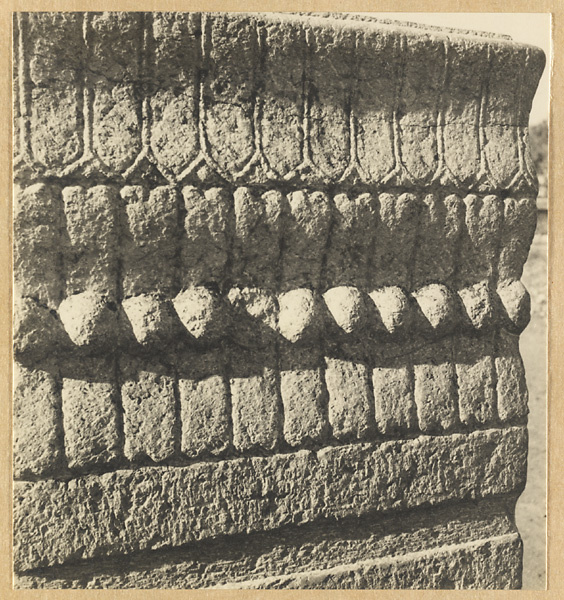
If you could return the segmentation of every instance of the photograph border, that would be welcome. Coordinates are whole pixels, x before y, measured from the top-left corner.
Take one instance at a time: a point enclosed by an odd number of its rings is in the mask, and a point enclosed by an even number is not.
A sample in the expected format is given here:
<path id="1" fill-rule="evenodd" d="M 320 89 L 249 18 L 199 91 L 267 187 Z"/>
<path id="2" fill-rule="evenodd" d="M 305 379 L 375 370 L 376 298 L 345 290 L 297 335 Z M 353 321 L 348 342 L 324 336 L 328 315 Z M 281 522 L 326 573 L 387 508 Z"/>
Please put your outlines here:
<path id="1" fill-rule="evenodd" d="M 219 598 L 250 598 L 262 600 L 276 594 L 276 599 L 324 598 L 328 590 L 248 590 L 218 591 L 204 590 L 12 590 L 12 375 L 12 153 L 11 149 L 12 109 L 11 91 L 12 85 L 12 13 L 20 11 L 193 11 L 214 12 L 221 11 L 244 12 L 397 12 L 552 13 L 552 56 L 547 58 L 546 69 L 550 69 L 548 212 L 548 363 L 547 384 L 548 396 L 547 419 L 547 549 L 547 590 L 499 591 L 459 591 L 474 599 L 496 598 L 561 598 L 564 587 L 564 575 L 562 567 L 564 520 L 564 408 L 560 404 L 557 391 L 564 388 L 564 336 L 563 332 L 564 311 L 557 299 L 564 291 L 564 236 L 557 233 L 564 229 L 564 212 L 556 197 L 557 190 L 564 188 L 564 153 L 561 149 L 564 143 L 564 70 L 561 63 L 564 59 L 564 2 L 556 0 L 531 1 L 514 0 L 504 3 L 494 0 L 439 0 L 423 5 L 421 0 L 335 1 L 210 0 L 206 2 L 171 0 L 151 1 L 115 0 L 111 2 L 98 2 L 51 0 L 48 4 L 39 0 L 12 1 L 6 3 L 0 22 L 1 83 L 0 88 L 0 132 L 5 168 L 0 171 L 0 186 L 3 192 L 0 207 L 0 271 L 3 283 L 0 288 L 0 388 L 2 395 L 0 419 L 0 566 L 0 598 L 68 598 L 88 594 L 87 598 L 178 598 L 183 597 L 212 599 Z M 341 599 L 380 598 L 446 598 L 442 591 L 410 590 L 340 590 L 331 592 L 332 597 Z"/>

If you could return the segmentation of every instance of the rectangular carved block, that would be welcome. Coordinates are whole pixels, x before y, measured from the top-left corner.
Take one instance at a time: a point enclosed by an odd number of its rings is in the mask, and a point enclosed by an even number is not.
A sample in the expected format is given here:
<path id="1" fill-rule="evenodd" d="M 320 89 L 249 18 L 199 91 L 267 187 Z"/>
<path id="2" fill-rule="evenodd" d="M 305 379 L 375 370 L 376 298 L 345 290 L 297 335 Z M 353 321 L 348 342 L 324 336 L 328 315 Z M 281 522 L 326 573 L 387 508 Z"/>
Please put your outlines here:
<path id="1" fill-rule="evenodd" d="M 333 434 L 338 439 L 364 439 L 372 432 L 374 419 L 373 415 L 372 396 L 369 384 L 369 372 L 367 366 L 361 362 L 327 357 L 326 361 L 325 378 L 328 394 L 328 415 Z"/>
<path id="2" fill-rule="evenodd" d="M 66 187 L 62 189 L 68 241 L 64 259 L 67 285 L 66 292 L 68 296 L 87 291 L 91 291 L 106 295 L 113 299 L 117 296 L 118 257 L 117 194 L 117 188 L 101 185 L 86 189 L 80 186 Z"/>
<path id="3" fill-rule="evenodd" d="M 176 290 L 179 275 L 177 271 L 178 261 L 176 257 L 180 248 L 180 237 L 178 227 L 178 192 L 173 188 L 162 186 L 149 190 L 141 186 L 128 186 L 121 189 L 120 194 L 124 202 L 124 240 L 121 245 L 122 267 L 122 287 L 124 297 L 150 293 L 160 293 L 170 297 Z"/>
<path id="4" fill-rule="evenodd" d="M 53 474 L 61 465 L 63 457 L 63 440 L 60 383 L 57 369 L 51 364 L 49 369 L 32 369 L 16 364 L 14 375 L 14 399 L 13 422 L 14 449 L 13 453 L 14 475 L 16 479 Z"/>
<path id="5" fill-rule="evenodd" d="M 420 429 L 425 432 L 429 432 L 453 429 L 458 422 L 458 406 L 454 364 L 452 362 L 452 340 L 448 340 L 428 345 L 415 353 L 413 369 L 414 369 L 414 398 L 417 409 Z"/>
<path id="6" fill-rule="evenodd" d="M 455 343 L 454 356 L 456 363 L 456 376 L 458 387 L 458 404 L 460 419 L 465 425 L 484 425 L 493 423 L 496 417 L 496 397 L 495 350 L 494 341 L 490 336 L 483 338 L 476 338 L 462 335 Z"/>
<path id="7" fill-rule="evenodd" d="M 325 520 L 300 526 L 288 526 L 277 529 L 275 536 L 270 532 L 258 532 L 235 537 L 238 543 L 227 545 L 221 538 L 201 541 L 181 548 L 139 553 L 125 571 L 111 558 L 99 559 L 93 564 L 54 567 L 47 572 L 17 574 L 15 586 L 19 588 L 147 588 L 164 587 L 187 588 L 294 587 L 299 582 L 301 587 L 315 587 L 328 580 L 322 576 L 337 572 L 343 564 L 354 573 L 363 573 L 366 564 L 376 568 L 370 588 L 395 587 L 395 573 L 404 572 L 414 586 L 444 588 L 457 581 L 472 582 L 472 587 L 514 587 L 518 582 L 521 545 L 503 499 L 459 504 L 454 519 L 451 507 L 428 508 L 423 519 L 417 510 L 403 512 L 401 520 L 392 514 L 375 519 L 370 515 L 337 521 Z M 496 571 L 489 571 L 491 557 L 487 546 L 500 544 L 513 546 L 503 555 Z M 464 551 L 465 562 L 456 562 L 446 569 L 442 558 L 460 550 Z M 424 571 L 414 569 L 418 563 L 425 566 Z M 484 547 L 484 552 L 474 553 L 478 547 Z M 314 574 L 315 585 L 310 578 Z"/>
<path id="8" fill-rule="evenodd" d="M 219 455 L 230 447 L 232 438 L 230 413 L 231 409 L 230 392 L 224 365 L 224 354 L 217 349 L 201 353 L 191 352 L 180 353 L 177 357 L 176 365 L 178 376 L 178 387 L 182 428 L 181 447 L 183 453 L 190 457 L 213 455 Z"/>
<path id="9" fill-rule="evenodd" d="M 374 396 L 374 406 L 376 426 L 379 432 L 385 435 L 396 434 L 403 434 L 410 431 L 416 431 L 419 427 L 414 396 L 414 370 L 409 358 L 402 357 L 402 348 L 397 344 L 390 343 L 374 356 L 374 367 L 372 371 L 372 384 Z"/>
<path id="10" fill-rule="evenodd" d="M 63 204 L 59 188 L 39 183 L 25 188 L 16 186 L 14 190 L 14 285 L 18 295 L 31 297 L 52 308 L 56 308 L 62 297 L 64 281 L 61 266 L 62 246 Z"/>
<path id="11" fill-rule="evenodd" d="M 327 392 L 323 374 L 323 359 L 320 351 L 315 348 L 306 348 L 292 347 L 282 344 L 280 351 L 280 390 L 284 411 L 284 440 L 292 446 L 298 446 L 308 441 L 315 442 L 321 442 L 325 440 L 329 429 L 327 413 Z"/>
<path id="12" fill-rule="evenodd" d="M 501 331 L 497 340 L 497 351 L 495 361 L 497 380 L 497 408 L 500 420 L 504 422 L 525 419 L 528 413 L 528 392 L 525 379 L 524 366 L 519 351 L 519 337 Z"/>
<path id="13" fill-rule="evenodd" d="M 65 451 L 69 468 L 80 470 L 114 464 L 121 456 L 121 438 L 118 426 L 118 418 L 117 399 L 119 394 L 115 380 L 115 367 L 111 358 L 89 358 L 84 360 L 72 361 L 62 367 L 62 405 L 65 442 Z"/>
<path id="14" fill-rule="evenodd" d="M 230 384 L 232 407 L 233 429 L 233 442 L 236 449 L 245 450 L 260 448 L 267 450 L 274 450 L 278 445 L 282 431 L 282 420 L 281 403 L 278 388 L 278 379 L 274 368 L 275 360 L 273 351 L 260 350 L 256 351 L 248 351 L 238 348 L 232 351 L 230 365 Z"/>
<path id="15" fill-rule="evenodd" d="M 148 361 L 122 357 L 120 361 L 121 398 L 123 410 L 124 432 L 124 455 L 132 461 L 148 458 L 158 463 L 175 455 L 177 439 L 175 380 L 171 368 L 166 366 L 162 361 L 152 360 Z"/>

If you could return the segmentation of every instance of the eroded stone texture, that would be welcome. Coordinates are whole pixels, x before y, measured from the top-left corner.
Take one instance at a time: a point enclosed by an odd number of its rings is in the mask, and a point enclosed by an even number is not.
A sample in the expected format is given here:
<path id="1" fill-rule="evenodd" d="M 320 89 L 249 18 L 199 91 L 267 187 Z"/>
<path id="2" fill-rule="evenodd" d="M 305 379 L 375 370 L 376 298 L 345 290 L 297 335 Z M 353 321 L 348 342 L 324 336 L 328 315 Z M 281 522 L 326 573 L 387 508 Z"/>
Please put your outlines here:
<path id="1" fill-rule="evenodd" d="M 63 222 L 63 215 L 60 188 L 39 183 L 31 186 L 23 187 L 16 186 L 14 190 L 14 213 L 13 217 L 14 251 L 14 290 L 20 295 L 34 298 L 51 308 L 55 308 L 60 301 L 64 282 L 60 266 Z"/>
<path id="2" fill-rule="evenodd" d="M 390 589 L 509 589 L 520 587 L 520 575 L 522 551 L 522 544 L 518 535 L 514 534 L 490 540 L 447 547 L 442 551 L 433 551 L 398 559 L 365 560 L 359 563 L 304 573 L 253 580 L 239 584 L 218 586 L 222 588 L 251 589 Z M 463 570 L 464 576 L 461 582 L 457 583 L 459 574 Z"/>
<path id="3" fill-rule="evenodd" d="M 251 351 L 238 348 L 232 351 L 230 363 L 230 384 L 232 408 L 233 430 L 233 442 L 236 449 L 245 450 L 260 448 L 273 451 L 277 446 L 282 432 L 282 413 L 277 374 L 275 370 L 274 353 L 267 350 Z"/>
<path id="4" fill-rule="evenodd" d="M 86 25 L 86 34 L 89 39 L 88 63 L 89 67 L 88 83 L 92 91 L 92 148 L 107 169 L 113 174 L 121 174 L 132 166 L 142 146 L 141 132 L 142 128 L 141 113 L 141 49 L 138 43 L 142 31 L 143 13 L 107 12 L 92 14 Z"/>
<path id="5" fill-rule="evenodd" d="M 460 421 L 468 426 L 481 425 L 494 422 L 496 415 L 496 377 L 495 368 L 494 345 L 491 335 L 475 337 L 462 336 L 454 342 L 454 358 L 456 366 L 456 376 L 458 387 L 458 405 Z"/>
<path id="6" fill-rule="evenodd" d="M 222 281 L 229 250 L 232 226 L 232 201 L 226 189 L 212 188 L 204 193 L 192 186 L 187 186 L 181 191 L 184 199 L 185 215 L 184 224 L 186 235 L 182 250 L 182 267 L 181 280 L 183 285 L 202 285 L 206 283 L 218 283 Z"/>
<path id="7" fill-rule="evenodd" d="M 83 469 L 115 463 L 121 454 L 121 438 L 118 428 L 118 418 L 117 397 L 119 392 L 115 380 L 115 367 L 111 358 L 98 358 L 92 357 L 66 363 L 61 366 L 62 376 L 62 404 L 65 450 L 68 466 L 72 469 Z"/>
<path id="8" fill-rule="evenodd" d="M 202 91 L 205 110 L 204 125 L 209 146 L 208 150 L 212 159 L 222 171 L 232 176 L 240 171 L 252 156 L 254 151 L 253 136 L 253 113 L 259 65 L 259 57 L 257 32 L 252 19 L 246 16 L 234 19 L 227 15 L 218 15 L 211 19 L 204 18 L 202 35 L 204 36 L 206 56 L 204 59 L 206 67 Z"/>
<path id="9" fill-rule="evenodd" d="M 142 186 L 129 186 L 121 189 L 120 194 L 124 203 L 124 239 L 121 245 L 122 259 L 122 292 L 125 297 L 151 293 L 160 294 L 170 297 L 174 292 L 178 284 L 177 262 L 176 257 L 179 251 L 178 210 L 179 201 L 177 191 L 173 188 L 161 186 L 150 190 Z"/>
<path id="10" fill-rule="evenodd" d="M 426 554 L 435 555 L 442 547 L 467 546 L 466 558 L 472 563 L 472 549 L 476 546 L 515 537 L 513 525 L 500 501 L 480 501 L 476 505 L 461 503 L 454 512 L 450 507 L 429 508 L 422 519 L 417 510 L 404 512 L 400 520 L 392 514 L 373 519 L 370 515 L 337 521 L 325 520 L 322 527 L 315 523 L 298 526 L 287 526 L 277 530 L 275 536 L 266 531 L 235 536 L 236 543 L 226 545 L 223 540 L 210 540 L 182 548 L 140 553 L 129 561 L 130 569 L 125 575 L 112 558 L 98 559 L 95 564 L 85 564 L 81 567 L 62 565 L 40 575 L 19 575 L 16 580 L 16 588 L 46 587 L 95 588 L 149 588 L 160 587 L 191 588 L 199 585 L 233 587 L 260 585 L 264 578 L 282 583 L 278 577 L 292 583 L 296 577 L 308 576 L 313 569 L 328 570 L 342 564 L 355 565 L 369 555 L 371 560 L 399 566 L 415 557 L 424 558 Z M 494 573 L 485 568 L 480 570 L 480 579 L 475 580 L 476 587 L 481 587 L 484 580 L 498 581 L 506 577 L 504 570 Z M 440 576 L 443 568 L 439 559 L 425 572 L 437 576 L 428 581 L 448 582 Z M 519 547 L 516 543 L 515 570 L 510 572 L 517 575 L 520 556 Z M 479 567 L 485 557 L 480 556 L 477 562 Z M 383 581 L 372 587 L 382 587 Z"/>
<path id="11" fill-rule="evenodd" d="M 316 349 L 295 347 L 290 348 L 285 345 L 281 345 L 280 360 L 280 390 L 284 411 L 284 437 L 286 442 L 292 446 L 298 446 L 308 442 L 322 442 L 326 439 L 329 427 L 327 413 L 327 404 L 328 398 L 323 373 L 323 359 L 321 351 Z"/>
<path id="12" fill-rule="evenodd" d="M 79 478 L 67 483 L 54 481 L 18 482 L 14 488 L 15 562 L 17 570 L 62 563 L 72 556 L 77 559 L 140 549 L 177 545 L 218 535 L 273 529 L 282 525 L 308 523 L 319 517 L 343 517 L 360 515 L 373 510 L 387 511 L 450 500 L 478 498 L 521 491 L 525 480 L 526 433 L 522 427 L 488 430 L 465 435 L 423 437 L 411 440 L 386 442 L 382 444 L 355 444 L 312 452 L 304 450 L 295 453 L 200 463 L 175 469 L 153 467 L 139 470 L 122 470 L 103 475 Z M 95 496 L 100 511 L 83 511 Z M 120 512 L 118 507 L 125 497 L 129 498 L 129 508 Z M 37 510 L 45 495 L 51 499 L 44 510 Z M 153 492 L 147 502 L 147 490 Z"/>
<path id="13" fill-rule="evenodd" d="M 529 320 L 530 297 L 520 280 L 534 230 L 536 183 L 527 146 L 527 118 L 544 61 L 542 52 L 496 36 L 389 23 L 351 15 L 251 13 L 46 13 L 18 13 L 14 22 L 15 79 L 14 352 L 17 363 L 14 390 L 15 562 L 21 587 L 163 587 L 334 588 L 355 587 L 500 588 L 520 586 L 521 543 L 513 525 L 513 505 L 525 479 L 527 390 L 517 337 Z"/>
<path id="14" fill-rule="evenodd" d="M 68 241 L 64 262 L 67 287 L 66 292 L 68 296 L 89 291 L 115 299 L 117 294 L 118 274 L 118 254 L 117 189 L 111 186 L 102 185 L 89 188 L 79 186 L 65 187 L 62 191 Z"/>
<path id="15" fill-rule="evenodd" d="M 80 157 L 84 149 L 82 131 L 83 123 L 81 89 L 82 85 L 82 65 L 85 57 L 82 42 L 82 19 L 79 13 L 53 13 L 40 12 L 30 14 L 25 39 L 28 44 L 30 70 L 29 76 L 34 88 L 31 94 L 31 110 L 30 147 L 34 159 L 49 168 L 64 168 Z"/>
<path id="16" fill-rule="evenodd" d="M 230 416 L 231 404 L 229 387 L 225 370 L 223 353 L 218 350 L 204 352 L 182 352 L 177 355 L 176 365 L 178 376 L 178 388 L 182 428 L 181 447 L 183 453 L 190 457 L 222 454 L 231 444 L 231 421 Z"/>
<path id="17" fill-rule="evenodd" d="M 59 375 L 56 368 L 30 369 L 16 364 L 14 376 L 13 445 L 14 478 L 19 479 L 53 474 L 60 468 L 63 455 L 62 418 Z"/>
<path id="18" fill-rule="evenodd" d="M 519 351 L 519 338 L 509 333 L 501 331 L 497 340 L 497 350 L 495 362 L 497 378 L 497 397 L 499 418 L 504 422 L 525 418 L 528 412 L 528 393 L 525 379 L 524 366 Z"/>
<path id="19" fill-rule="evenodd" d="M 150 147 L 157 161 L 159 168 L 175 177 L 179 176 L 198 155 L 199 145 L 197 113 L 199 101 L 196 82 L 198 75 L 197 66 L 200 55 L 200 43 L 201 28 L 199 20 L 196 15 L 188 13 L 153 13 L 152 18 L 152 26 L 151 30 L 154 47 L 154 64 L 152 73 L 154 88 L 150 101 L 152 120 Z"/>
<path id="20" fill-rule="evenodd" d="M 147 457 L 156 462 L 160 462 L 174 455 L 176 448 L 176 401 L 172 369 L 161 361 L 141 361 L 124 357 L 120 359 L 121 400 L 123 408 L 124 440 L 124 455 L 132 461 L 142 460 Z"/>
<path id="21" fill-rule="evenodd" d="M 375 420 L 378 431 L 385 435 L 403 434 L 418 429 L 417 410 L 414 397 L 414 370 L 409 357 L 404 355 L 399 344 L 390 343 L 374 352 L 372 359 L 375 366 L 372 371 L 372 386 L 374 397 Z"/>

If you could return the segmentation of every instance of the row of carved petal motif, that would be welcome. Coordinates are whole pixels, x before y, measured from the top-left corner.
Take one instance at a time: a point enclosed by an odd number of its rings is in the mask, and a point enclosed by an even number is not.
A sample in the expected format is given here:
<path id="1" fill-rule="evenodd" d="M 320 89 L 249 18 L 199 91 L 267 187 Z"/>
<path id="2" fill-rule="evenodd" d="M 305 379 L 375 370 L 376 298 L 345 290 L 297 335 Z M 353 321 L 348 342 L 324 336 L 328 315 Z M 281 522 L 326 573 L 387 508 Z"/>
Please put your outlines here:
<path id="1" fill-rule="evenodd" d="M 68 297 L 61 304 L 57 313 L 42 306 L 30 298 L 21 299 L 16 311 L 15 349 L 18 354 L 39 357 L 50 353 L 58 345 L 83 347 L 96 350 L 113 348 L 120 344 L 149 347 L 184 339 L 198 346 L 207 346 L 227 337 L 244 346 L 259 346 L 271 342 L 279 335 L 292 343 L 317 343 L 321 335 L 336 339 L 341 337 L 397 339 L 415 333 L 432 338 L 444 335 L 459 329 L 463 331 L 483 331 L 497 326 L 519 334 L 528 324 L 530 316 L 530 296 L 521 281 L 515 281 L 494 290 L 482 283 L 455 292 L 442 284 L 429 284 L 410 294 L 395 285 L 367 292 L 352 286 L 335 287 L 320 295 L 306 288 L 296 289 L 277 295 L 255 288 L 233 288 L 225 298 L 204 287 L 195 287 L 182 291 L 172 301 L 151 295 L 142 295 L 125 299 L 119 308 L 99 295 L 89 292 Z"/>
<path id="2" fill-rule="evenodd" d="M 133 179 L 151 172 L 172 183 L 215 176 L 238 183 L 303 182 L 312 185 L 331 182 L 411 186 L 435 184 L 478 191 L 537 189 L 528 147 L 526 130 L 532 97 L 544 65 L 544 55 L 536 49 L 480 39 L 431 37 L 404 29 L 336 27 L 328 20 L 318 20 L 313 28 L 302 19 L 279 20 L 260 16 L 121 13 L 37 13 L 19 15 L 16 25 L 15 169 L 21 177 L 84 175 Z"/>

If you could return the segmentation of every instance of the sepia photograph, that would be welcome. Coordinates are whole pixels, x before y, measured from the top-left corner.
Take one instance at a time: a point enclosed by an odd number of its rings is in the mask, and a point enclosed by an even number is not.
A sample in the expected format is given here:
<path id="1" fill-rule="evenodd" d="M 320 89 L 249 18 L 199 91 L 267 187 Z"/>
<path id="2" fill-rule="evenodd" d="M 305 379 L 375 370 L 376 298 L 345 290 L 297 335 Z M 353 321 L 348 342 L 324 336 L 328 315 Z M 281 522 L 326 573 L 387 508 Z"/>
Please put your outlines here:
<path id="1" fill-rule="evenodd" d="M 12 12 L 12 172 L 13 186 L 12 581 L 14 589 L 183 589 L 546 590 L 547 466 L 548 161 L 551 36 L 551 13 L 153 12 L 67 12 Z"/>

